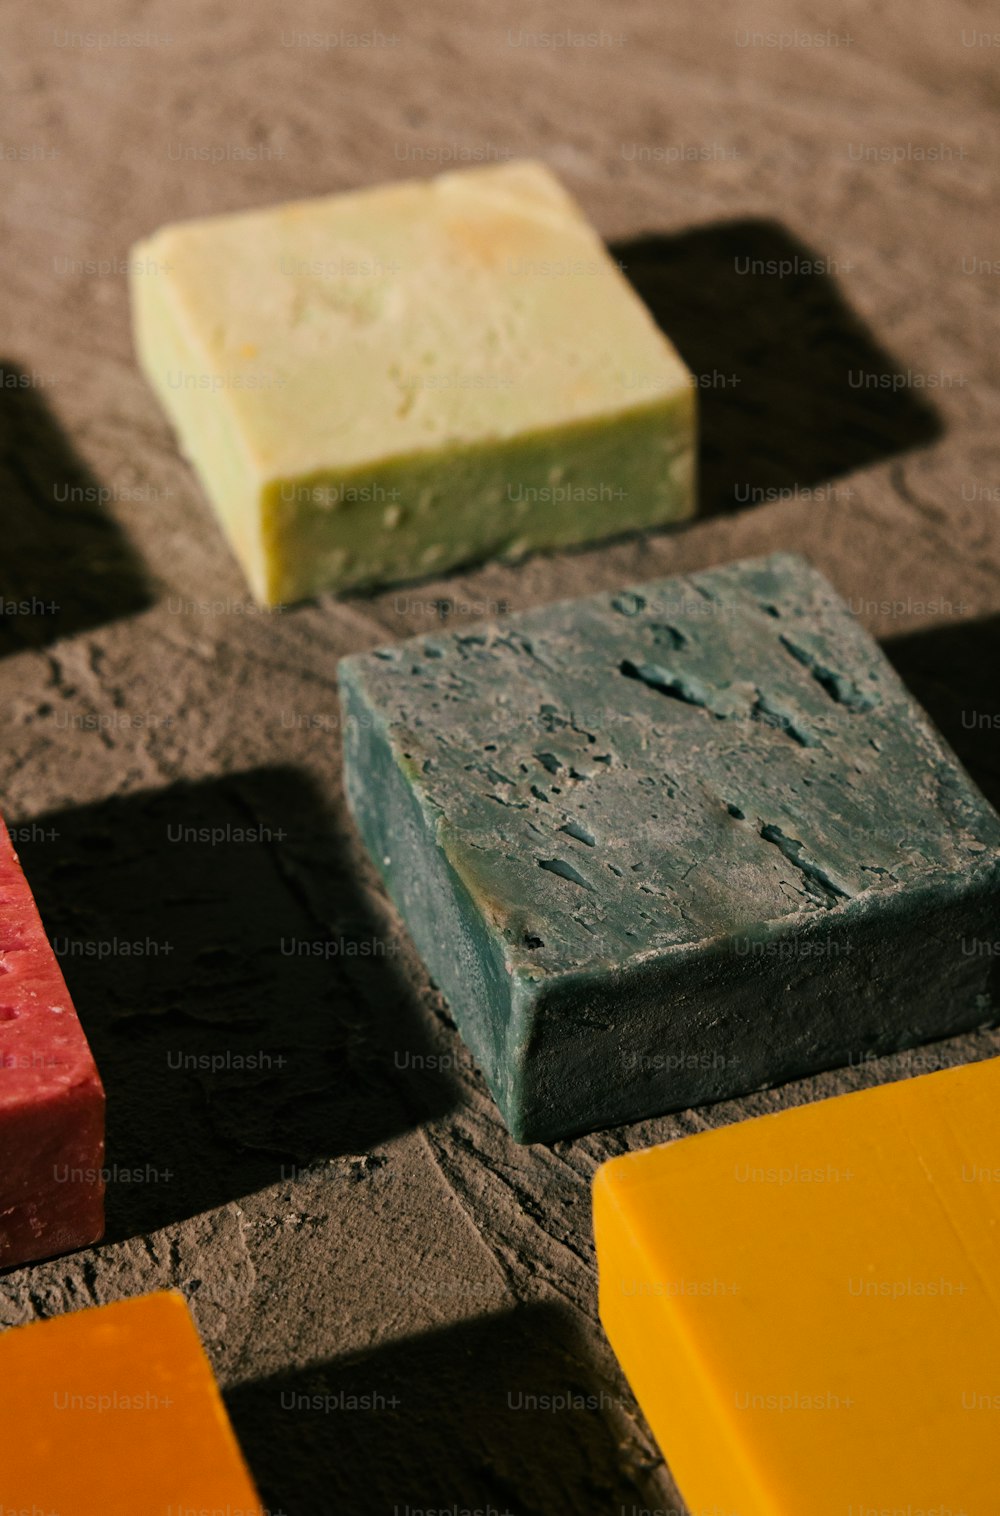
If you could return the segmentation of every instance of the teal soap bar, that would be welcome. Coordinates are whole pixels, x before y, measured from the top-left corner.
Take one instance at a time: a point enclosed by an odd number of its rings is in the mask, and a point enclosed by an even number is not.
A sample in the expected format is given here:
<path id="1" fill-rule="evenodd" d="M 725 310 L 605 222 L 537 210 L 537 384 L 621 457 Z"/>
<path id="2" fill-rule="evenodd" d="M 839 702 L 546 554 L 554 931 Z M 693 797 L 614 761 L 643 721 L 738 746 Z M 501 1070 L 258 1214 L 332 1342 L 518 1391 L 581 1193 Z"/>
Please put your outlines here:
<path id="1" fill-rule="evenodd" d="M 967 946 L 993 937 L 1000 886 L 1000 820 L 832 586 L 805 559 L 783 554 L 540 609 L 469 629 L 420 637 L 340 662 L 347 796 L 356 824 L 429 971 L 445 996 L 515 1139 L 546 1141 L 734 1095 L 963 1030 L 991 1019 L 990 957 Z"/>

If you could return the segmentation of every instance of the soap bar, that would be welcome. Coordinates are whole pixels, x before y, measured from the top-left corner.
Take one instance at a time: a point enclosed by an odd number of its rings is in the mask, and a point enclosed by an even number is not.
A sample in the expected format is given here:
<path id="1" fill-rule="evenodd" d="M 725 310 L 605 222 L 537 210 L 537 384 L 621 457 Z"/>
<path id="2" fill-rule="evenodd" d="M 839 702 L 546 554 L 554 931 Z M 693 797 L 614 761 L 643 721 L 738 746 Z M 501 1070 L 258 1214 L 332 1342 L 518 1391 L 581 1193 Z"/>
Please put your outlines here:
<path id="1" fill-rule="evenodd" d="M 1000 823 L 871 640 L 822 576 L 801 558 L 780 554 L 617 593 L 558 604 L 467 630 L 419 638 L 341 661 L 347 797 L 362 836 L 517 1139 L 546 1140 L 721 1098 L 981 1023 L 990 1018 L 990 957 L 967 946 L 993 940 L 1000 878 Z"/>
<path id="2" fill-rule="evenodd" d="M 135 338 L 140 361 L 205 486 L 255 594 L 267 604 L 287 602 L 324 590 L 410 579 L 498 554 L 512 557 L 678 520 L 692 511 L 695 397 L 692 378 L 567 192 L 542 164 L 521 161 L 166 227 L 135 248 L 130 262 Z"/>
<path id="3" fill-rule="evenodd" d="M 6 828 L 0 820 L 0 1268 L 89 1245 L 101 1237 L 104 1226 L 104 1155 L 105 1097 L 99 1074 Z"/>
<path id="4" fill-rule="evenodd" d="M 2 1492 L 5 1509 L 74 1516 L 178 1516 L 191 1511 L 240 1516 L 264 1516 L 183 1295 L 163 1291 L 68 1314 L 6 1331 L 0 1337 L 0 1423 L 3 1427 Z"/>
<path id="5" fill-rule="evenodd" d="M 601 1319 L 689 1509 L 755 1516 L 857 1516 L 886 1512 L 984 1516 L 998 1508 L 997 1416 L 1000 1400 L 1000 1168 L 1000 1059 L 993 1059 L 815 1103 L 617 1158 L 600 1167 L 593 1186 Z"/>

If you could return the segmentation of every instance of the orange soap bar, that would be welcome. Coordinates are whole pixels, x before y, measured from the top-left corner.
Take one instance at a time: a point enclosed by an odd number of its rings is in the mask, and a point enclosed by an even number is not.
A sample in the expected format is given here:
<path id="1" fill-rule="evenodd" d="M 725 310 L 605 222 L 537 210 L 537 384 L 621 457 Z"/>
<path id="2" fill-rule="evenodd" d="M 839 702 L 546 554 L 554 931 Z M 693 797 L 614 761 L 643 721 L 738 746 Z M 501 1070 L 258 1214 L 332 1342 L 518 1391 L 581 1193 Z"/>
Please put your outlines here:
<path id="1" fill-rule="evenodd" d="M 618 1158 L 603 1165 L 594 1180 L 594 1209 L 601 1319 L 690 1511 L 743 1516 L 959 1516 L 1000 1514 L 1000 1058 L 790 1109 Z"/>
<path id="2" fill-rule="evenodd" d="M 0 1335 L 0 1508 L 67 1516 L 182 1516 L 189 1511 L 225 1512 L 225 1516 L 264 1516 L 184 1298 L 177 1292 L 160 1292 L 11 1329 Z"/>

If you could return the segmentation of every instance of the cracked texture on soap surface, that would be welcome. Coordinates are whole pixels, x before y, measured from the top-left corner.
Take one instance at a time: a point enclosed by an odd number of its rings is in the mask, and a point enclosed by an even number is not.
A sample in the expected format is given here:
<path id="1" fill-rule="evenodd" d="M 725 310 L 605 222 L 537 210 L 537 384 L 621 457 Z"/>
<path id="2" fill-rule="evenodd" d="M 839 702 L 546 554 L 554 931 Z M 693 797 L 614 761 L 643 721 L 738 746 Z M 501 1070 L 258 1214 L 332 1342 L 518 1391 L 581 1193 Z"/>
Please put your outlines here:
<path id="1" fill-rule="evenodd" d="M 608 595 L 549 606 L 494 625 L 415 639 L 341 665 L 347 710 L 348 794 L 363 833 L 408 924 L 509 1116 L 546 1059 L 584 1061 L 584 1049 L 560 1045 L 560 1023 L 596 1027 L 607 1041 L 602 1054 L 623 1061 L 637 1027 L 657 1022 L 663 1052 L 690 1036 L 702 1055 L 711 1048 L 710 1024 L 756 1017 L 767 1038 L 768 956 L 779 981 L 805 972 L 787 965 L 795 942 L 807 942 L 831 983 L 873 998 L 879 951 L 909 955 L 897 982 L 917 994 L 917 951 L 904 946 L 909 921 L 936 915 L 952 962 L 962 954 L 946 901 L 996 899 L 1000 824 L 870 639 L 824 579 L 802 559 L 780 555 Z M 708 1095 L 786 1072 L 786 1063 L 844 1059 L 852 1012 L 829 1005 L 766 1056 L 734 1068 L 730 1051 Z M 892 1007 L 889 986 L 882 986 L 883 1007 L 867 1005 L 858 1034 L 904 1043 L 931 1033 L 920 1005 Z M 973 1017 L 969 972 L 942 990 L 933 1031 Z M 410 792 L 405 825 L 387 796 L 395 775 Z M 386 788 L 369 792 L 364 778 L 382 759 Z M 705 970 L 703 988 L 685 978 L 699 962 Z M 462 902 L 450 924 L 443 896 Z M 654 1068 L 637 1071 L 648 1097 Z M 618 1120 L 645 1113 L 624 1103 Z M 588 1098 L 582 1124 L 600 1114 Z"/>

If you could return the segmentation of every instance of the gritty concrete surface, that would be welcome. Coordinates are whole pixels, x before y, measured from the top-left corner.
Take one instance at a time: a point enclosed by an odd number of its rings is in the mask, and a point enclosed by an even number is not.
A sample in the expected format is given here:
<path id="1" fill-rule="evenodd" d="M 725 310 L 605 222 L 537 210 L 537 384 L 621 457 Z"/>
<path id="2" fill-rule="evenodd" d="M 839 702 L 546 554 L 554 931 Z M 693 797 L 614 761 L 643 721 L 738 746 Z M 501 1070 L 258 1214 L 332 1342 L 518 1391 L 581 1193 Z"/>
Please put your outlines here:
<path id="1" fill-rule="evenodd" d="M 995 1030 L 725 1104 L 549 1147 L 514 1146 L 351 832 L 340 789 L 335 660 L 399 636 L 781 548 L 807 553 L 851 603 L 993 800 L 1000 792 L 997 579 L 1000 536 L 996 51 L 981 7 L 957 3 L 819 7 L 782 0 L 748 20 L 745 6 L 580 1 L 571 47 L 544 41 L 565 20 L 519 4 L 350 7 L 153 3 L 80 11 L 59 0 L 0 18 L 4 237 L 0 461 L 3 507 L 0 797 L 104 1075 L 109 1097 L 109 1230 L 102 1246 L 0 1278 L 0 1324 L 13 1324 L 168 1284 L 186 1290 L 269 1510 L 295 1516 L 489 1504 L 520 1516 L 677 1509 L 679 1499 L 596 1324 L 588 1180 L 604 1156 L 811 1098 L 1000 1051 Z M 239 574 L 131 356 L 122 259 L 161 221 L 432 172 L 451 153 L 540 155 L 564 176 L 702 380 L 704 517 L 685 530 L 266 616 L 254 613 Z"/>

